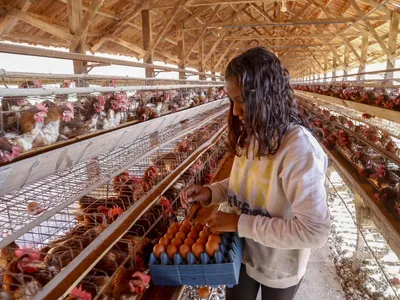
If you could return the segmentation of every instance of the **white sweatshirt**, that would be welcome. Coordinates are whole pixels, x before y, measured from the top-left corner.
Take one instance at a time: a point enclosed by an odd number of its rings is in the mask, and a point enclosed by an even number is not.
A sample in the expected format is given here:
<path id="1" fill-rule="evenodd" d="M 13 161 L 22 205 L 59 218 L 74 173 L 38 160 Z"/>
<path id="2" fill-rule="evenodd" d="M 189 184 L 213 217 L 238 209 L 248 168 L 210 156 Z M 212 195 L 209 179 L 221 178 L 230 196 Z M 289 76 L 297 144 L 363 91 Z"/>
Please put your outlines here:
<path id="1" fill-rule="evenodd" d="M 238 235 L 245 239 L 243 259 L 248 275 L 263 285 L 274 288 L 286 288 L 297 284 L 304 275 L 309 258 L 311 248 L 321 247 L 325 243 L 330 231 L 330 219 L 326 199 L 326 190 L 324 184 L 327 165 L 327 157 L 318 143 L 309 131 L 300 126 L 294 126 L 285 134 L 278 152 L 272 157 L 253 158 L 253 152 L 250 148 L 248 156 L 235 157 L 230 178 L 212 185 L 212 204 L 217 204 L 228 201 L 230 211 L 241 214 L 238 225 Z"/>

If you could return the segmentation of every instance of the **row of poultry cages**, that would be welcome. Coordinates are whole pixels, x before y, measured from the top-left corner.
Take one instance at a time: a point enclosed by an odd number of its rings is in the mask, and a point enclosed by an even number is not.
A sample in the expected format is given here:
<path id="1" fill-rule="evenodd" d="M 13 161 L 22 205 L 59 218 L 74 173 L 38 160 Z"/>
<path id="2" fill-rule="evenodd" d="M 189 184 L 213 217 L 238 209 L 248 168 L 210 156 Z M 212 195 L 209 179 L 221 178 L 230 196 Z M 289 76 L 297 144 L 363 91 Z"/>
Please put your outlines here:
<path id="1" fill-rule="evenodd" d="M 355 83 L 348 82 L 338 83 L 335 84 L 331 83 L 309 84 L 294 84 L 293 87 L 295 90 L 314 93 L 326 96 L 335 97 L 341 99 L 388 109 L 391 110 L 400 111 L 400 87 L 396 86 L 382 86 L 378 87 L 370 86 L 359 86 Z"/>
<path id="2" fill-rule="evenodd" d="M 15 236 L 24 231 L 27 226 L 33 226 L 94 189 L 107 182 L 110 178 L 119 174 L 130 165 L 136 165 L 135 175 L 140 179 L 150 163 L 158 170 L 154 178 L 143 181 L 144 192 L 147 192 L 153 182 L 159 181 L 181 162 L 189 156 L 201 145 L 205 142 L 217 131 L 224 127 L 226 120 L 226 106 L 209 110 L 189 120 L 185 120 L 178 124 L 167 127 L 126 144 L 103 153 L 96 157 L 47 176 L 42 179 L 26 185 L 0 197 L 0 249 L 6 241 L 11 241 L 10 237 Z"/>
<path id="3" fill-rule="evenodd" d="M 371 116 L 365 114 L 360 118 L 361 113 L 357 114 L 349 110 L 332 105 L 325 106 L 319 103 L 314 103 L 308 99 L 303 99 L 299 98 L 301 113 L 308 125 L 312 130 L 319 141 L 324 145 L 327 150 L 335 150 L 351 164 L 360 176 L 368 181 L 375 188 L 374 200 L 382 202 L 387 210 L 393 217 L 395 221 L 400 221 L 400 140 L 399 135 L 400 129 L 400 125 L 391 122 L 391 131 L 386 130 L 388 121 L 381 121 Z M 376 120 L 371 122 L 371 118 Z"/>
<path id="4" fill-rule="evenodd" d="M 128 215 L 138 213 L 138 218 L 111 247 L 96 262 L 93 268 L 82 270 L 85 276 L 69 293 L 68 299 L 123 299 L 142 294 L 150 283 L 147 265 L 153 246 L 166 231 L 171 222 L 182 221 L 185 215 L 184 210 L 180 208 L 179 193 L 183 188 L 191 184 L 208 184 L 213 180 L 213 175 L 226 151 L 225 139 L 226 115 L 221 114 L 206 124 L 165 144 L 138 162 L 129 166 L 122 172 L 78 199 L 17 238 L 0 251 L 0 299 L 41 299 L 41 291 L 67 268 L 69 264 L 86 250 L 95 249 L 109 230 L 119 228 L 112 226 L 121 221 L 124 222 Z M 62 181 L 72 180 L 76 182 L 91 180 L 96 181 L 101 169 L 113 165 L 117 159 L 132 151 L 133 147 L 127 147 L 115 156 L 108 154 L 81 167 L 81 176 L 64 177 Z M 35 192 L 33 186 L 30 196 L 24 190 L 14 201 L 31 214 L 38 215 L 43 213 L 45 203 L 37 201 L 28 203 L 26 198 L 42 197 L 43 192 L 48 193 L 47 201 L 53 201 L 60 191 L 43 190 Z M 175 131 L 153 133 L 145 142 L 151 146 L 170 135 L 176 134 L 199 120 L 192 120 L 175 127 Z M 157 193 L 161 186 L 167 186 L 163 193 Z M 180 173 L 174 174 L 183 165 L 187 165 Z M 74 189 L 73 184 L 66 188 Z M 12 217 L 9 221 L 16 219 Z"/>
<path id="5" fill-rule="evenodd" d="M 0 163 L 7 163 L 24 153 L 30 152 L 62 142 L 84 137 L 94 133 L 109 130 L 143 121 L 153 119 L 166 114 L 175 112 L 225 98 L 226 94 L 222 84 L 216 84 L 211 82 L 195 85 L 173 84 L 167 85 L 172 81 L 167 81 L 162 85 L 153 85 L 139 86 L 127 84 L 149 83 L 141 79 L 133 81 L 121 80 L 108 80 L 85 77 L 85 84 L 76 79 L 65 80 L 60 82 L 60 78 L 49 78 L 43 86 L 38 78 L 21 82 L 17 88 L 6 88 L 0 89 L 1 110 L 0 117 Z M 58 83 L 50 83 L 50 79 Z"/>

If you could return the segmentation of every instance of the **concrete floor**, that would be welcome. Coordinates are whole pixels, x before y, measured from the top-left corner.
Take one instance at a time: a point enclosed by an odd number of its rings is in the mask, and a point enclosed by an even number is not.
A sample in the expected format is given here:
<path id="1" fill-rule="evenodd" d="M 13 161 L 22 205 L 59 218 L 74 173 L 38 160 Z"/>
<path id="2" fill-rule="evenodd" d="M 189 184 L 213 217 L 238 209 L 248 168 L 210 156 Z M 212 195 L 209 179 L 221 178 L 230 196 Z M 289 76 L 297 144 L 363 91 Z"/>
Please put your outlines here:
<path id="1" fill-rule="evenodd" d="M 313 250 L 308 266 L 308 269 L 297 294 L 295 300 L 344 300 L 345 298 L 344 294 L 334 267 L 333 262 L 329 254 L 329 247 L 326 245 L 320 249 Z M 261 300 L 261 294 L 259 294 L 257 300 Z"/>

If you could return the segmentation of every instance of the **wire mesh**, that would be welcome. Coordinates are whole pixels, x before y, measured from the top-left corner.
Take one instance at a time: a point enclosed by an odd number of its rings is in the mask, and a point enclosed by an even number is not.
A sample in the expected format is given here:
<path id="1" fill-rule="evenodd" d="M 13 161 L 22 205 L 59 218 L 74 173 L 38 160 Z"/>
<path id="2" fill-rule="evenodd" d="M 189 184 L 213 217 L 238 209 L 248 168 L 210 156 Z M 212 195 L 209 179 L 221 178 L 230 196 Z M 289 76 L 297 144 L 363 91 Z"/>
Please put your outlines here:
<path id="1" fill-rule="evenodd" d="M 194 137 L 189 141 L 191 152 L 201 144 L 201 139 L 197 139 L 197 134 L 191 132 L 203 125 L 210 133 L 220 129 L 226 120 L 224 113 L 226 108 L 222 108 L 211 110 L 177 126 L 173 125 L 159 132 L 155 132 L 150 135 L 107 152 L 86 163 L 81 163 L 51 175 L 11 193 L 7 194 L 0 198 L 0 247 L 5 245 L 15 237 L 29 230 L 65 207 L 76 199 L 88 193 L 111 179 L 112 174 L 117 175 L 120 171 L 125 169 L 129 165 L 134 165 L 133 176 L 140 174 L 153 162 L 154 155 L 166 154 L 174 149 L 176 141 L 182 141 L 188 133 Z M 203 141 L 210 135 L 205 132 Z M 203 122 L 209 121 L 216 119 L 208 125 Z M 182 154 L 178 159 L 184 158 L 186 154 Z"/>
<path id="2" fill-rule="evenodd" d="M 160 149 L 157 153 L 130 167 L 122 173 L 43 222 L 3 249 L 0 258 L 7 258 L 5 251 L 10 254 L 5 263 L 5 271 L 0 275 L 4 280 L 4 293 L 17 299 L 33 296 L 59 272 L 64 268 L 108 226 L 121 214 L 164 178 L 212 134 L 220 129 L 224 121 L 222 117 L 200 129 Z M 169 223 L 177 220 L 177 212 L 180 206 L 179 193 L 185 186 L 195 183 L 200 184 L 210 183 L 212 175 L 217 169 L 218 161 L 224 156 L 226 149 L 224 141 L 226 136 L 222 135 L 213 146 L 203 153 L 181 177 L 175 181 L 159 201 L 148 210 L 142 216 L 115 245 L 112 249 L 105 254 L 78 285 L 96 299 L 109 299 L 113 297 L 120 300 L 123 295 L 133 295 L 137 292 L 132 287 L 132 276 L 137 271 L 145 270 L 148 257 L 154 243 L 165 233 Z M 178 153 L 174 158 L 165 155 L 173 151 Z M 18 251 L 24 254 L 15 258 Z M 162 167 L 173 161 L 168 168 Z M 148 189 L 144 183 L 149 179 Z M 180 147 L 184 143 L 190 147 Z M 27 252 L 26 260 L 22 259 Z M 159 165 L 153 164 L 159 161 Z M 20 250 L 15 251 L 19 246 Z"/>

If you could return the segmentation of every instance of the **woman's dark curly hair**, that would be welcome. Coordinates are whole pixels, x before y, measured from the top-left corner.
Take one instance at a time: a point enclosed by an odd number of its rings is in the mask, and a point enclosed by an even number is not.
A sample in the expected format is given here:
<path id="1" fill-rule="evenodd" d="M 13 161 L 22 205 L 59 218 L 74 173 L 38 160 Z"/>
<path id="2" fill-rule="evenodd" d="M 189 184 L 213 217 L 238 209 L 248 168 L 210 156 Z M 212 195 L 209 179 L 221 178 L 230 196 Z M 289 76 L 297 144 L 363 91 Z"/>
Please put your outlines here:
<path id="1" fill-rule="evenodd" d="M 230 150 L 240 157 L 243 153 L 243 149 L 247 148 L 246 152 L 248 153 L 248 137 L 254 137 L 258 144 L 258 148 L 253 152 L 259 157 L 273 155 L 277 152 L 280 146 L 284 135 L 291 124 L 303 124 L 298 114 L 297 107 L 294 98 L 294 93 L 289 82 L 289 73 L 283 66 L 278 58 L 264 47 L 255 47 L 234 58 L 228 65 L 225 74 L 226 80 L 235 78 L 242 90 L 242 98 L 246 106 L 246 113 L 244 125 L 237 117 L 233 115 L 233 101 L 231 100 L 231 104 L 228 121 L 229 131 L 228 137 Z"/>

